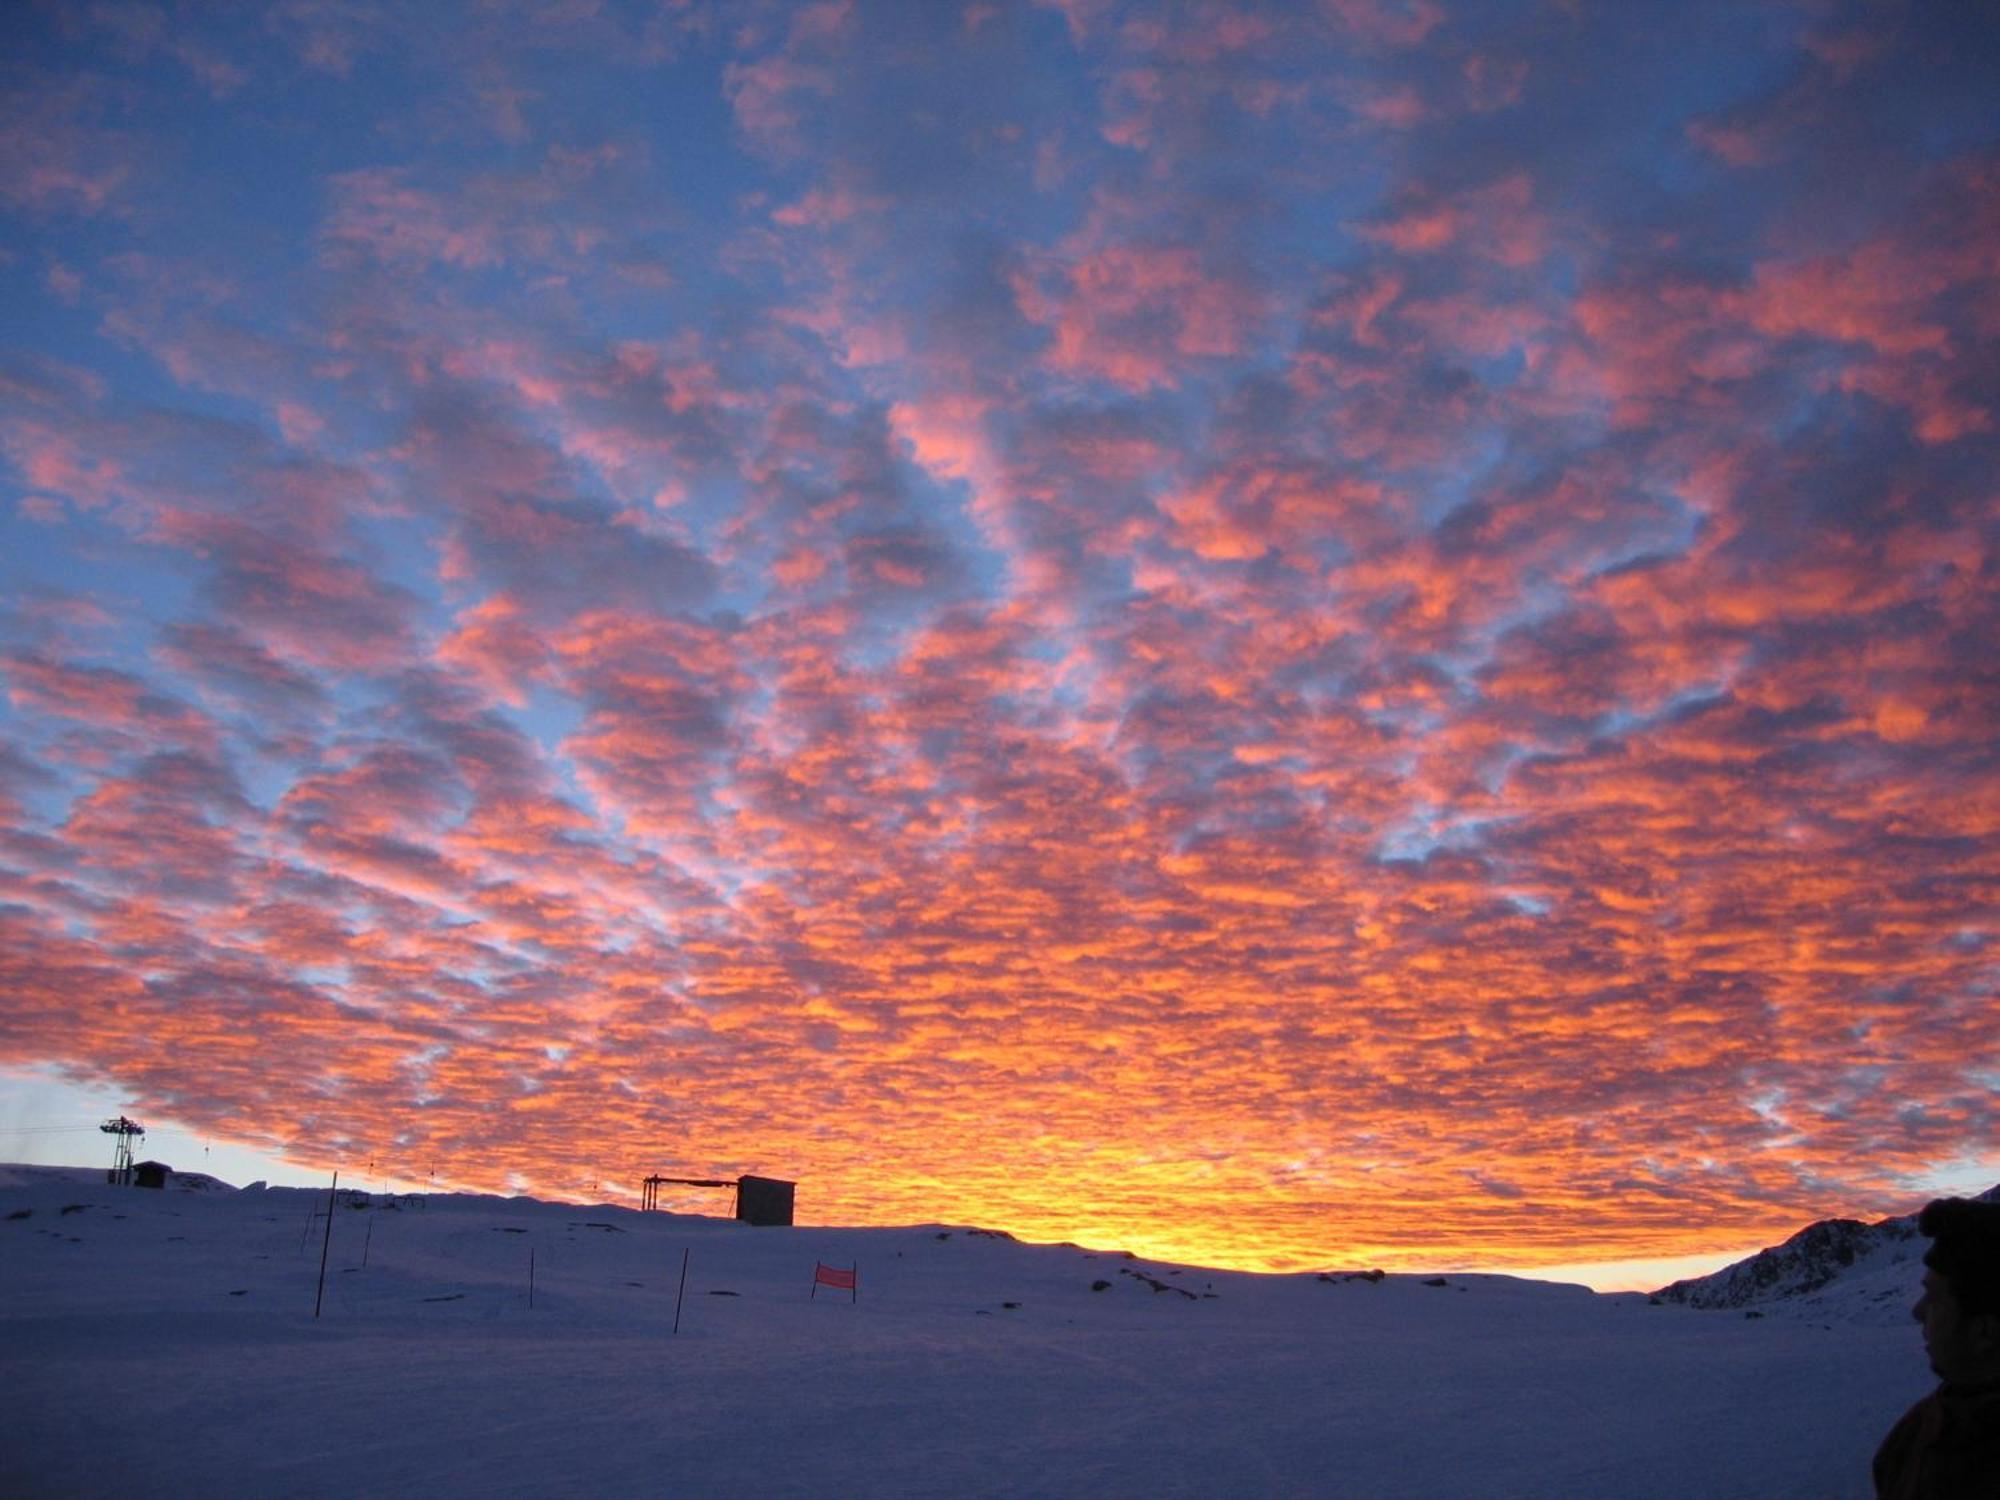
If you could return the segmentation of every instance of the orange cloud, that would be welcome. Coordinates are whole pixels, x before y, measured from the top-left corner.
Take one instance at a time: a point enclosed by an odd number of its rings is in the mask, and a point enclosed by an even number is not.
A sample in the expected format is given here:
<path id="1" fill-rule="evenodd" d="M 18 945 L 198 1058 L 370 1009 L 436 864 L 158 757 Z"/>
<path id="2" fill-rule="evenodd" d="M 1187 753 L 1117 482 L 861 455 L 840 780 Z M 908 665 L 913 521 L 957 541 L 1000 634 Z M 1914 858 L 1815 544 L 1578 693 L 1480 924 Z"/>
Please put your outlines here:
<path id="1" fill-rule="evenodd" d="M 134 1107 L 294 1156 L 495 1191 L 625 1195 L 647 1171 L 795 1176 L 808 1221 L 958 1220 L 1229 1265 L 1515 1265 L 1738 1248 L 1826 1211 L 1875 1212 L 1992 1155 L 1994 850 L 1994 185 L 1985 78 L 1916 10 L 1882 35 L 1661 11 L 1640 40 L 1615 6 L 1483 19 L 1433 4 L 980 7 L 601 8 L 408 17 L 288 0 L 253 37 L 223 13 L 90 35 L 117 65 L 114 98 L 46 14 L 23 23 L 26 135 L 0 128 L 27 319 L 0 377 L 0 556 L 0 1056 L 115 1081 Z M 1705 45 L 1742 57 L 1724 96 L 1684 72 Z"/>

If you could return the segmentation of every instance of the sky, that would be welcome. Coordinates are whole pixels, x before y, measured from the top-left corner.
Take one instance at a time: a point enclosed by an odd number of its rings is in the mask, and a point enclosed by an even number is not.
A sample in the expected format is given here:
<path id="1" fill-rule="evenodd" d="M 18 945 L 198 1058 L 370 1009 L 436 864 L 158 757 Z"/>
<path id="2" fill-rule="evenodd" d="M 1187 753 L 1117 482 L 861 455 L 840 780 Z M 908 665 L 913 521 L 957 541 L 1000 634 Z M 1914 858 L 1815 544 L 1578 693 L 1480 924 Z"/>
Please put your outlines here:
<path id="1" fill-rule="evenodd" d="M 2000 11 L 1897 3 L 951 3 L 278 0 L 259 5 L 11 4 L 0 17 L 0 1115 L 0 1156 L 59 1138 L 108 1161 L 94 1113 L 129 1108 L 190 1166 L 196 1141 L 255 1162 L 551 1196 L 634 1197 L 644 1174 L 792 1178 L 814 1223 L 966 1222 L 1244 1269 L 1661 1261 L 1752 1248 L 1826 1213 L 1880 1214 L 1999 1179 L 1996 883 L 2000 883 L 2000 111 Z"/>

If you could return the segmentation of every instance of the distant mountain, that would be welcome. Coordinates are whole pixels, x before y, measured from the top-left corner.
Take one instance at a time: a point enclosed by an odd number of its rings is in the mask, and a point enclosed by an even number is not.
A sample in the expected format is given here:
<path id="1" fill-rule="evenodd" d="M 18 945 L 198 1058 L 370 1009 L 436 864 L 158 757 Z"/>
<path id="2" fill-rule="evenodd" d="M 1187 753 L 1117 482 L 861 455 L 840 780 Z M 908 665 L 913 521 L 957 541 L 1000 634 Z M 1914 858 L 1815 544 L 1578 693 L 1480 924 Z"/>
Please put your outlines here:
<path id="1" fill-rule="evenodd" d="M 1784 1241 L 1709 1275 L 1677 1281 L 1651 1294 L 1658 1300 L 1709 1310 L 1740 1309 L 1761 1315 L 1775 1312 L 1866 1321 L 1906 1317 L 1920 1279 L 1919 1265 L 1926 1243 L 1917 1231 L 1915 1212 L 1872 1223 L 1840 1218 L 1817 1221 Z M 1983 1201 L 2000 1201 L 2000 1184 L 1977 1196 Z"/>

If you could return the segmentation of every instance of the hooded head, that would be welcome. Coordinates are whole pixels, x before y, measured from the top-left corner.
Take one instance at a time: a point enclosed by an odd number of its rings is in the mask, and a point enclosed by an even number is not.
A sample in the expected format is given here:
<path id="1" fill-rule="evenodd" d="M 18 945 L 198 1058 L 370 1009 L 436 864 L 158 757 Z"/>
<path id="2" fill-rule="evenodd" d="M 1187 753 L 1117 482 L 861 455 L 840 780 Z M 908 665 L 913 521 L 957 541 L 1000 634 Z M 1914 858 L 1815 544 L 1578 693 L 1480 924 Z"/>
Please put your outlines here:
<path id="1" fill-rule="evenodd" d="M 2000 1380 L 2000 1203 L 1945 1198 L 1928 1204 L 1919 1215 L 1918 1228 L 1932 1243 L 1924 1257 L 1924 1291 L 1912 1311 L 1923 1326 L 1924 1341 L 1933 1371 L 1948 1385 L 1971 1385 Z"/>

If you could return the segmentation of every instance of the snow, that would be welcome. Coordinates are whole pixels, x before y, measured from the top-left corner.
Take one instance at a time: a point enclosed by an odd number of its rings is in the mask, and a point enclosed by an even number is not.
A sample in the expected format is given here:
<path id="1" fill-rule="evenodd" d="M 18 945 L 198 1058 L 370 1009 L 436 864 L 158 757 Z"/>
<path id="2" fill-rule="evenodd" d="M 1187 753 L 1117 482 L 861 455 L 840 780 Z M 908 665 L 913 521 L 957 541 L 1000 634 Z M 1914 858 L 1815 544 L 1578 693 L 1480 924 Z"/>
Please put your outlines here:
<path id="1" fill-rule="evenodd" d="M 1164 1496 L 1867 1496 L 1871 1450 L 1896 1417 L 1931 1385 L 1906 1305 L 1899 1319 L 1716 1312 L 1494 1275 L 1326 1279 L 1201 1270 L 946 1227 L 756 1229 L 717 1219 L 464 1195 L 335 1209 L 323 1317 L 312 1318 L 327 1195 L 296 1189 L 158 1191 L 107 1186 L 102 1173 L 0 1167 L 0 1493 L 17 1496 L 609 1494 Z M 859 1267 L 859 1299 L 811 1289 L 815 1262 Z M 683 1251 L 690 1265 L 680 1334 L 671 1332 Z"/>

